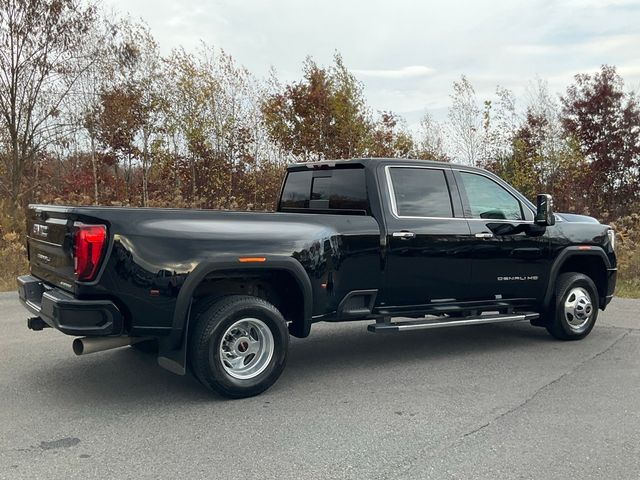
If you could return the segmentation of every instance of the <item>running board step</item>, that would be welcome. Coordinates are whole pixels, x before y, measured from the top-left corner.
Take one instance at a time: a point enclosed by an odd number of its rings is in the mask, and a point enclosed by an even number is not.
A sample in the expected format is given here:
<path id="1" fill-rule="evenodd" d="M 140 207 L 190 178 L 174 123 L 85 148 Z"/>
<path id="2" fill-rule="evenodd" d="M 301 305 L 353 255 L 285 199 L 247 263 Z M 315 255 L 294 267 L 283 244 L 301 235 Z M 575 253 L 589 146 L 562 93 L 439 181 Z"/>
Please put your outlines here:
<path id="1" fill-rule="evenodd" d="M 442 320 L 424 319 L 411 321 L 393 322 L 379 322 L 368 325 L 368 330 L 373 333 L 406 331 L 471 325 L 486 324 L 532 320 L 539 318 L 539 313 L 527 312 L 516 314 L 498 314 L 477 316 Z"/>

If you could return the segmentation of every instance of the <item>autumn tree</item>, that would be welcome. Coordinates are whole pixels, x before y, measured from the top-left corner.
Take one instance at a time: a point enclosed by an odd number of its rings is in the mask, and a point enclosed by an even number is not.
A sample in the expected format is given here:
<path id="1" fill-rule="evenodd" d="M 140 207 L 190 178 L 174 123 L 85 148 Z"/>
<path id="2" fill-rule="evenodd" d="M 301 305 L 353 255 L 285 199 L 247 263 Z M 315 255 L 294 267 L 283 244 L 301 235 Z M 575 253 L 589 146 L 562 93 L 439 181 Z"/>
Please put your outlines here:
<path id="1" fill-rule="evenodd" d="M 407 130 L 402 119 L 397 115 L 392 112 L 384 111 L 379 113 L 379 117 L 377 121 L 371 125 L 367 133 L 366 140 L 366 147 L 362 153 L 368 157 L 391 158 L 404 158 L 412 156 L 414 148 L 413 138 Z"/>
<path id="2" fill-rule="evenodd" d="M 270 178 L 271 164 L 277 164 L 279 169 L 283 155 L 278 155 L 268 137 L 261 112 L 265 88 L 243 67 L 239 65 L 225 52 L 203 45 L 197 55 L 181 50 L 174 51 L 166 62 L 166 77 L 171 79 L 164 93 L 170 99 L 167 111 L 167 130 L 172 136 L 171 145 L 184 168 L 177 168 L 181 175 L 177 180 L 190 186 L 190 198 L 193 203 L 202 206 L 224 208 L 240 207 L 255 208 L 267 201 L 271 206 L 274 189 L 273 184 L 259 181 L 261 171 Z"/>
<path id="3" fill-rule="evenodd" d="M 112 82 L 114 70 L 118 68 L 114 51 L 114 43 L 119 32 L 118 23 L 102 15 L 97 21 L 95 27 L 88 32 L 81 47 L 88 55 L 92 55 L 93 59 L 81 73 L 78 78 L 73 89 L 73 93 L 65 103 L 65 109 L 75 130 L 72 137 L 75 147 L 88 151 L 91 164 L 91 171 L 93 182 L 93 204 L 100 204 L 101 199 L 100 184 L 100 173 L 105 165 L 103 161 L 106 157 L 98 153 L 98 117 L 101 111 L 102 93 L 109 88 Z"/>
<path id="4" fill-rule="evenodd" d="M 587 192 L 580 187 L 585 179 L 585 162 L 576 144 L 571 138 L 563 139 L 550 150 L 549 145 L 549 119 L 529 109 L 523 122 L 516 132 L 512 140 L 512 151 L 510 155 L 488 164 L 488 168 L 500 176 L 533 201 L 537 193 L 548 193 L 553 195 L 556 207 L 564 211 L 582 211 L 587 206 L 586 199 Z M 572 184 L 572 189 L 566 186 Z"/>
<path id="5" fill-rule="evenodd" d="M 498 108 L 493 116 L 493 124 L 488 137 L 494 151 L 486 166 L 533 200 L 538 192 L 553 194 L 556 207 L 565 211 L 584 211 L 588 207 L 587 192 L 582 188 L 586 171 L 584 160 L 573 138 L 564 134 L 560 121 L 560 107 L 556 96 L 550 94 L 548 84 L 540 79 L 530 85 L 528 89 L 528 103 L 523 120 L 519 121 L 511 100 L 511 95 L 500 94 L 498 89 Z M 505 140 L 509 142 L 509 149 L 504 144 Z"/>
<path id="6" fill-rule="evenodd" d="M 589 163 L 590 181 L 584 188 L 591 192 L 599 192 L 591 198 L 599 212 L 619 215 L 627 213 L 640 197 L 638 186 L 640 179 L 640 108 L 635 94 L 625 92 L 623 80 L 617 73 L 615 67 L 604 65 L 599 72 L 592 74 L 579 74 L 574 77 L 574 84 L 570 85 L 562 99 L 562 124 L 567 135 L 577 139 L 580 149 Z"/>
<path id="7" fill-rule="evenodd" d="M 111 156 L 116 173 L 115 178 L 117 183 L 118 176 L 118 165 L 122 162 L 124 166 L 124 174 L 125 196 L 130 205 L 132 201 L 132 194 L 131 183 L 133 167 L 133 160 L 141 153 L 134 140 L 145 121 L 146 113 L 141 92 L 137 89 L 128 85 L 119 85 L 110 88 L 101 94 L 101 103 L 99 113 L 94 121 L 98 139 L 105 154 Z M 115 186 L 117 193 L 117 184 Z"/>
<path id="8" fill-rule="evenodd" d="M 61 105 L 71 92 L 79 76 L 96 57 L 82 48 L 84 40 L 95 22 L 96 9 L 74 0 L 0 0 L 0 125 L 7 134 L 8 151 L 5 157 L 5 179 L 1 185 L 9 196 L 11 205 L 17 207 L 23 194 L 31 187 L 23 188 L 23 182 L 30 174 L 37 156 L 50 142 L 63 133 L 67 125 L 59 121 Z"/>
<path id="9" fill-rule="evenodd" d="M 150 171 L 155 157 L 152 153 L 163 141 L 162 130 L 163 120 L 162 116 L 163 90 L 161 71 L 162 62 L 157 43 L 146 24 L 125 19 L 118 23 L 116 37 L 112 43 L 111 50 L 114 58 L 113 67 L 110 72 L 112 89 L 112 101 L 129 97 L 133 102 L 130 107 L 129 120 L 136 118 L 130 125 L 137 128 L 131 132 L 131 146 L 127 152 L 125 167 L 125 183 L 130 200 L 133 176 L 131 167 L 138 166 L 141 176 L 141 202 L 144 207 L 149 203 L 148 187 Z M 118 120 L 110 120 L 116 124 Z"/>
<path id="10" fill-rule="evenodd" d="M 366 108 L 361 85 L 344 65 L 340 55 L 336 54 L 334 58 L 334 64 L 330 69 L 321 68 L 309 57 L 303 65 L 303 80 L 279 88 L 267 98 L 262 107 L 262 111 L 270 138 L 285 150 L 291 152 L 305 161 L 327 158 L 346 158 L 357 156 L 363 149 L 368 129 Z"/>

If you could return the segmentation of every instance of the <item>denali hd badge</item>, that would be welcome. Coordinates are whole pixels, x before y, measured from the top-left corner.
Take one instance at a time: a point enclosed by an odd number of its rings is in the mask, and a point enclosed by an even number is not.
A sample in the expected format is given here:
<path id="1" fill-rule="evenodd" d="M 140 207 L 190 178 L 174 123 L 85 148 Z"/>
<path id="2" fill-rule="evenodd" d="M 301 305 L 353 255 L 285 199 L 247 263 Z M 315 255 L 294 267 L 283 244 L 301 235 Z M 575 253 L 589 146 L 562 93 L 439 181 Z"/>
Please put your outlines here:
<path id="1" fill-rule="evenodd" d="M 34 224 L 32 227 L 32 235 L 37 236 L 44 238 L 48 238 L 48 231 L 49 227 L 45 225 L 38 224 Z"/>
<path id="2" fill-rule="evenodd" d="M 535 281 L 539 279 L 539 276 L 535 275 L 533 276 L 498 276 L 497 279 L 499 281 Z"/>

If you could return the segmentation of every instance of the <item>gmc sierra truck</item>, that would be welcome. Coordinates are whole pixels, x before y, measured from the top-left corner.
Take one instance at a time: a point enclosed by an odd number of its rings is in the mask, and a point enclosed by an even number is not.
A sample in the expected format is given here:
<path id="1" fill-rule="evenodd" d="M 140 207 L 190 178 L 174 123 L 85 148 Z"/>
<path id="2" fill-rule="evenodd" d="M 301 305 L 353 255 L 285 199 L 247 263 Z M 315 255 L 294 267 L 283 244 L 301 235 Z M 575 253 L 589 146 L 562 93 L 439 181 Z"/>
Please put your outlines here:
<path id="1" fill-rule="evenodd" d="M 589 216 L 554 214 L 550 195 L 538 195 L 535 205 L 501 179 L 482 169 L 436 162 L 392 159 L 354 159 L 292 165 L 288 168 L 275 213 L 194 210 L 30 205 L 27 220 L 30 274 L 17 278 L 20 300 L 32 316 L 26 323 L 32 331 L 52 327 L 75 338 L 72 349 L 79 355 L 129 345 L 155 353 L 161 366 L 181 375 L 189 371 L 206 387 L 232 399 L 262 393 L 276 381 L 286 365 L 289 336 L 308 337 L 314 322 L 369 320 L 368 331 L 381 333 L 527 320 L 561 340 L 584 339 L 612 298 L 616 280 L 615 232 Z"/>

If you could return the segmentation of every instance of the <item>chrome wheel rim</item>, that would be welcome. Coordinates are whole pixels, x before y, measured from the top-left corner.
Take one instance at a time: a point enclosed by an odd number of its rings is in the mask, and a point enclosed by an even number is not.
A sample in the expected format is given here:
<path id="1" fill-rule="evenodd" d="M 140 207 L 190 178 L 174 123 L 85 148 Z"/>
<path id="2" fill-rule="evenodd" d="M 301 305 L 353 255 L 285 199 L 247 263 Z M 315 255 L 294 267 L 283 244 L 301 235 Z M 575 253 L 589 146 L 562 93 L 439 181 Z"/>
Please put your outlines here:
<path id="1" fill-rule="evenodd" d="M 272 359 L 274 351 L 274 342 L 273 335 L 268 327 L 262 320 L 254 318 L 244 318 L 233 323 L 225 332 L 220 343 L 219 352 L 220 361 L 225 371 L 234 378 L 244 380 L 256 377 L 266 369 Z"/>
<path id="2" fill-rule="evenodd" d="M 593 316 L 594 310 L 590 295 L 587 290 L 582 287 L 574 287 L 568 292 L 564 305 L 564 314 L 568 325 L 572 330 L 577 331 L 584 330 Z"/>

